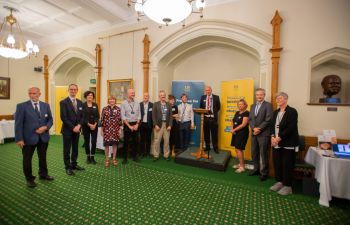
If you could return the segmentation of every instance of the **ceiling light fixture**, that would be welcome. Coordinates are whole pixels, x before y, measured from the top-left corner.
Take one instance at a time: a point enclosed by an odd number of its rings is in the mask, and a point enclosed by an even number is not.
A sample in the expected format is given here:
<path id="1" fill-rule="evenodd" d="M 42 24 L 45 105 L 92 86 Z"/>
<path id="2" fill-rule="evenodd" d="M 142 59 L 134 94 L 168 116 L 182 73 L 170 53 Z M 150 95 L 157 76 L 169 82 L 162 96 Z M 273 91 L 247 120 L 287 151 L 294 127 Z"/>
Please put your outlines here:
<path id="1" fill-rule="evenodd" d="M 29 55 L 34 55 L 36 56 L 39 51 L 39 47 L 30 40 L 27 40 L 26 45 L 24 45 L 24 41 L 23 34 L 17 19 L 13 16 L 13 12 L 18 12 L 18 10 L 7 6 L 3 6 L 10 11 L 10 15 L 5 17 L 1 25 L 0 32 L 0 55 L 6 58 L 20 59 L 25 57 Z"/>
<path id="2" fill-rule="evenodd" d="M 185 19 L 193 13 L 199 13 L 201 19 L 203 16 L 203 10 L 206 5 L 205 0 L 133 0 L 128 0 L 128 6 L 131 7 L 134 3 L 134 8 L 137 13 L 139 22 L 140 18 L 144 15 L 161 25 L 169 25 L 178 23 L 182 21 L 184 26 Z"/>

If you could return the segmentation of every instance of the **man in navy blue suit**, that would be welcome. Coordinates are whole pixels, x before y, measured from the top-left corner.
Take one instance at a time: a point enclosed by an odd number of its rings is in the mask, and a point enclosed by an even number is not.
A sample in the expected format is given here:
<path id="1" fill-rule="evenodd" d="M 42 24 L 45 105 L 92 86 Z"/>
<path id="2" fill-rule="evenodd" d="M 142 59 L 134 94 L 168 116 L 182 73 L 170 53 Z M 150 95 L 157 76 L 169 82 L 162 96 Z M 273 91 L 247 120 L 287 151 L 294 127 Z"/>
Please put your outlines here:
<path id="1" fill-rule="evenodd" d="M 70 84 L 68 88 L 69 96 L 60 102 L 60 116 L 63 123 L 61 131 L 63 138 L 64 163 L 67 175 L 74 175 L 73 170 L 84 170 L 84 168 L 77 165 L 78 151 L 78 146 L 80 133 L 83 122 L 82 109 L 83 105 L 81 101 L 75 97 L 78 91 L 78 86 L 75 84 Z M 72 151 L 69 150 L 72 149 Z"/>
<path id="2" fill-rule="evenodd" d="M 212 94 L 212 89 L 210 86 L 206 86 L 205 89 L 205 95 L 201 96 L 200 103 L 200 108 L 209 110 L 209 113 L 204 116 L 204 122 L 203 126 L 204 132 L 204 136 L 206 148 L 206 150 L 210 151 L 210 134 L 211 136 L 212 143 L 215 153 L 219 153 L 218 148 L 218 112 L 220 111 L 220 107 L 221 105 L 219 96 Z"/>
<path id="3" fill-rule="evenodd" d="M 38 185 L 34 182 L 35 178 L 32 174 L 32 156 L 36 148 L 37 150 L 39 161 L 39 179 L 51 181 L 55 179 L 48 175 L 46 156 L 50 136 L 49 134 L 49 130 L 53 124 L 53 121 L 50 106 L 46 103 L 39 101 L 40 94 L 40 89 L 36 87 L 33 87 L 28 90 L 28 93 L 30 100 L 17 105 L 15 116 L 15 136 L 16 144 L 22 149 L 23 159 L 23 171 L 27 182 L 27 186 L 33 188 Z"/>

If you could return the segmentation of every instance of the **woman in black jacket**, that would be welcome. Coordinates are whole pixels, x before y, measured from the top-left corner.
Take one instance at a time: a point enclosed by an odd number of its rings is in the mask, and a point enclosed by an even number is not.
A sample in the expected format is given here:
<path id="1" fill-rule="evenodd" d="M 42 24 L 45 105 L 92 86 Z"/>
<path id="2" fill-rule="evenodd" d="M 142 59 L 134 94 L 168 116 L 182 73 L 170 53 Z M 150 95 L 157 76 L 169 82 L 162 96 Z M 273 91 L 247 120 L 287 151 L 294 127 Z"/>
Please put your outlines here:
<path id="1" fill-rule="evenodd" d="M 298 148 L 299 133 L 298 135 L 298 115 L 297 110 L 287 105 L 288 96 L 285 92 L 281 92 L 276 95 L 276 102 L 279 107 L 275 112 L 272 120 L 271 133 L 271 141 L 275 173 L 277 183 L 276 183 L 269 189 L 276 192 L 281 195 L 287 195 L 292 194 L 292 186 L 293 173 L 295 162 L 295 153 Z"/>
<path id="2" fill-rule="evenodd" d="M 96 151 L 96 147 L 98 128 L 99 116 L 100 118 L 98 107 L 96 103 L 94 102 L 95 96 L 94 92 L 88 91 L 87 90 L 84 94 L 84 99 L 85 97 L 86 101 L 83 105 L 83 124 L 82 128 L 84 137 L 84 145 L 87 157 L 87 161 L 86 161 L 88 164 L 93 163 L 91 164 L 96 164 L 96 162 L 94 156 Z M 91 140 L 91 147 L 90 144 L 90 138 Z"/>

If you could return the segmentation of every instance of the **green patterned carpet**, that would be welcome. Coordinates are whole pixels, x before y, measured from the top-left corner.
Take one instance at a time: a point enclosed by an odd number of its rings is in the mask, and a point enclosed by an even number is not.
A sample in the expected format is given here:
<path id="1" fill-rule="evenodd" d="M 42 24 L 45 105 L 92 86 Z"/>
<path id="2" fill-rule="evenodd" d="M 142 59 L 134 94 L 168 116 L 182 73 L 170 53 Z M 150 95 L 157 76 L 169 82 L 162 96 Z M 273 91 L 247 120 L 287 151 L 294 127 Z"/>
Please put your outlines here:
<path id="1" fill-rule="evenodd" d="M 85 165 L 85 155 L 82 148 L 80 150 L 79 163 L 87 169 L 82 172 L 77 172 L 75 176 L 67 176 L 64 169 L 61 137 L 53 136 L 49 145 L 48 159 L 49 173 L 55 177 L 55 181 L 51 182 L 37 180 L 38 187 L 31 189 L 26 187 L 21 164 L 22 157 L 20 149 L 12 142 L 0 146 L 0 224 L 108 224 L 231 224 L 349 224 L 350 220 L 349 206 L 343 207 L 333 206 L 329 208 L 319 206 L 317 197 L 306 196 L 298 193 L 285 197 L 279 196 L 267 189 L 275 182 L 271 179 L 262 183 L 255 177 L 249 177 L 246 173 L 236 175 L 231 167 L 225 172 L 212 171 L 198 168 L 194 168 L 161 160 L 154 162 L 150 159 L 142 159 L 141 163 L 130 162 L 127 166 L 120 164 L 116 167 L 104 168 L 102 151 L 97 156 L 98 165 Z M 33 163 L 34 176 L 37 171 L 37 157 L 35 153 Z"/>

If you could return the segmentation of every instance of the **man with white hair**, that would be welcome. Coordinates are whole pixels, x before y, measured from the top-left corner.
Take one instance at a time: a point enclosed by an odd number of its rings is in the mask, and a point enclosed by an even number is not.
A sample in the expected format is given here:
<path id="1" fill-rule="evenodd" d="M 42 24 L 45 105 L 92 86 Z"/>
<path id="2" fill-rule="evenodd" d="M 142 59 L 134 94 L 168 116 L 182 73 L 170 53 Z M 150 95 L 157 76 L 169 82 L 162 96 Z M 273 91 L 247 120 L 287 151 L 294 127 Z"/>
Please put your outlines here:
<path id="1" fill-rule="evenodd" d="M 31 87 L 28 91 L 29 100 L 17 105 L 15 116 L 15 136 L 16 144 L 22 149 L 23 159 L 23 171 L 27 182 L 27 186 L 33 188 L 38 185 L 34 182 L 35 178 L 32 174 L 32 159 L 35 149 L 37 150 L 39 161 L 39 175 L 41 180 L 51 181 L 55 179 L 48 175 L 47 162 L 46 158 L 49 139 L 50 137 L 49 130 L 53 124 L 53 121 L 50 107 L 46 102 L 39 101 L 40 94 L 40 89 L 36 87 Z"/>

